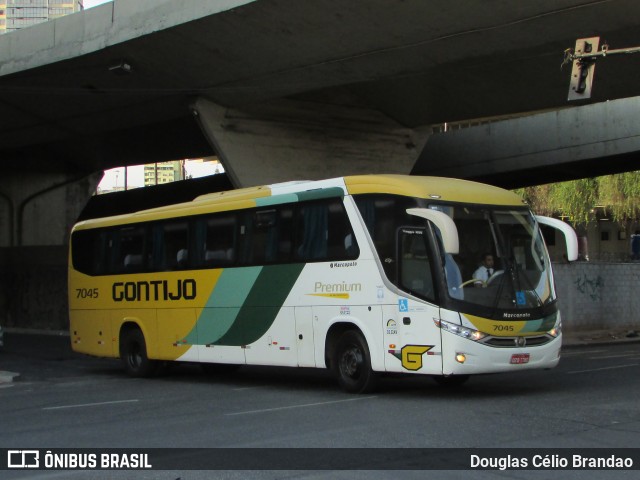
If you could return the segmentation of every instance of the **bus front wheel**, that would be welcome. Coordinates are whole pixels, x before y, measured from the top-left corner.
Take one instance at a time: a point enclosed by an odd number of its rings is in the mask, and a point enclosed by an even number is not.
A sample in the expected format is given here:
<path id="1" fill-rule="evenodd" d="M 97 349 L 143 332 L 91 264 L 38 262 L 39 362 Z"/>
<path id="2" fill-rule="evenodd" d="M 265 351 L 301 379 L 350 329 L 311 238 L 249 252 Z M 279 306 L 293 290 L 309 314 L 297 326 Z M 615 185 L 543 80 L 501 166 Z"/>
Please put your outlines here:
<path id="1" fill-rule="evenodd" d="M 155 373 L 157 366 L 157 362 L 150 360 L 147 356 L 146 342 L 143 334 L 141 330 L 135 328 L 123 332 L 120 344 L 120 356 L 125 370 L 127 374 L 133 377 L 149 377 Z"/>
<path id="2" fill-rule="evenodd" d="M 335 349 L 335 353 L 332 365 L 339 384 L 346 391 L 350 393 L 365 393 L 371 391 L 375 385 L 375 374 L 372 370 L 370 356 L 366 341 L 360 333 L 354 330 L 348 330 L 341 335 L 338 340 Z"/>

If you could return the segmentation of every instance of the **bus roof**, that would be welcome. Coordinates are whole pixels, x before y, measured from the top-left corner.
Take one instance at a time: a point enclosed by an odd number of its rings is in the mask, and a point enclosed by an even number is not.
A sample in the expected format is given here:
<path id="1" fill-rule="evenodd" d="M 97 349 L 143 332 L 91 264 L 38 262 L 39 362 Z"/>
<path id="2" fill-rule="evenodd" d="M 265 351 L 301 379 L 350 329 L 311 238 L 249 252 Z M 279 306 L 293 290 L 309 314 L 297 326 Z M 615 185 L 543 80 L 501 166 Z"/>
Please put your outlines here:
<path id="1" fill-rule="evenodd" d="M 471 181 L 453 178 L 398 175 L 358 175 L 344 178 L 349 194 L 384 193 L 406 196 L 436 199 L 440 201 L 494 205 L 515 206 L 521 206 L 525 203 L 519 196 L 512 192 L 498 187 Z"/>
<path id="2" fill-rule="evenodd" d="M 76 226 L 104 226 L 189 215 L 218 211 L 225 211 L 250 208 L 258 206 L 279 203 L 275 197 L 282 196 L 283 200 L 290 201 L 324 197 L 323 192 L 329 191 L 333 197 L 340 191 L 344 194 L 354 195 L 361 194 L 389 194 L 432 199 L 446 202 L 512 206 L 521 206 L 525 203 L 519 196 L 507 190 L 492 186 L 466 180 L 438 177 L 374 174 L 343 177 L 316 181 L 297 181 L 204 194 L 197 197 L 192 201 L 168 205 L 140 211 L 134 213 L 94 219 L 81 222 Z M 314 195 L 308 194 L 315 191 Z"/>

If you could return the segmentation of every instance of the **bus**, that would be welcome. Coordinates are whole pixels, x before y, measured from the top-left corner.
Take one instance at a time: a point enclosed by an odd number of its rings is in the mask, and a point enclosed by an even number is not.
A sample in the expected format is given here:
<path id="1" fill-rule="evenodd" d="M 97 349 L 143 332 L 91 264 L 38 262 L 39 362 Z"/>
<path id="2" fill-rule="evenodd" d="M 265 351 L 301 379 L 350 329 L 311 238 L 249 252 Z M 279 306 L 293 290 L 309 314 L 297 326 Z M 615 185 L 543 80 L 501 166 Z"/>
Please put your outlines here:
<path id="1" fill-rule="evenodd" d="M 567 260 L 577 259 L 577 238 L 570 226 L 558 220 L 535 216 L 517 194 L 495 187 L 458 179 L 395 175 L 364 175 L 316 181 L 292 182 L 201 195 L 192 201 L 103 218 L 88 219 L 77 223 L 71 231 L 68 284 L 72 350 L 94 356 L 120 358 L 127 374 L 137 377 L 151 376 L 164 361 L 197 362 L 213 371 L 248 365 L 330 368 L 344 391 L 358 393 L 370 391 L 381 374 L 429 375 L 442 384 L 460 384 L 472 375 L 552 368 L 560 361 L 562 326 L 550 260 L 539 225 L 546 224 L 564 232 Z M 494 256 L 495 272 L 484 282 L 472 276 L 486 252 Z"/>

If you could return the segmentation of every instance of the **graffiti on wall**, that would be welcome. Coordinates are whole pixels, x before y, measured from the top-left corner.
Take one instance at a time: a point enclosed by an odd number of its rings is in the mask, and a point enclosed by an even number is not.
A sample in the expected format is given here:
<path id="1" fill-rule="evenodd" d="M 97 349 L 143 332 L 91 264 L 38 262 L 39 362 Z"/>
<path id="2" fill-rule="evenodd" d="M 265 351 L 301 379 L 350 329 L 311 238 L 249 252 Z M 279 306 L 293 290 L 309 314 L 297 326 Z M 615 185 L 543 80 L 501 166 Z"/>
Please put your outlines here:
<path id="1" fill-rule="evenodd" d="M 601 300 L 602 296 L 602 289 L 604 285 L 604 280 L 599 274 L 595 277 L 591 277 L 584 273 L 581 277 L 578 277 L 574 283 L 578 291 L 583 294 L 589 297 L 592 301 L 596 302 Z"/>

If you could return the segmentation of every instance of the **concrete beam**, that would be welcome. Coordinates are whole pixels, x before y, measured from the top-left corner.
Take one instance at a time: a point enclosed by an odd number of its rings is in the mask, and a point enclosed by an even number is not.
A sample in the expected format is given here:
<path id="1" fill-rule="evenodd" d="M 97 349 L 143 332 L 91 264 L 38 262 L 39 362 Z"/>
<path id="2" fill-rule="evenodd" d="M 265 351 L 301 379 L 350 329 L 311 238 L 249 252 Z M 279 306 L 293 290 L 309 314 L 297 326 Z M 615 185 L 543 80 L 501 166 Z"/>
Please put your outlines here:
<path id="1" fill-rule="evenodd" d="M 288 99 L 284 99 L 241 110 L 224 107 L 200 97 L 193 105 L 193 111 L 200 123 L 203 131 L 215 149 L 235 187 L 253 186 L 300 179 L 313 180 L 353 174 L 374 173 L 410 173 L 431 129 L 409 129 L 372 109 L 354 106 L 348 107 Z"/>
<path id="2" fill-rule="evenodd" d="M 0 57 L 3 61 L 0 65 L 0 76 L 6 75 L 81 56 L 123 43 L 164 29 L 223 12 L 251 3 L 256 0 L 231 0 L 201 1 L 195 2 L 191 0 L 119 0 L 101 5 L 84 12 L 66 16 L 32 26 L 27 30 L 20 30 L 4 37 L 0 43 Z"/>
<path id="3" fill-rule="evenodd" d="M 633 97 L 506 120 L 435 134 L 430 137 L 412 173 L 422 175 L 448 176 L 477 180 L 512 188 L 543 183 L 542 178 L 558 181 L 638 169 L 640 165 L 630 166 L 630 162 L 636 163 L 640 155 L 640 97 Z"/>

